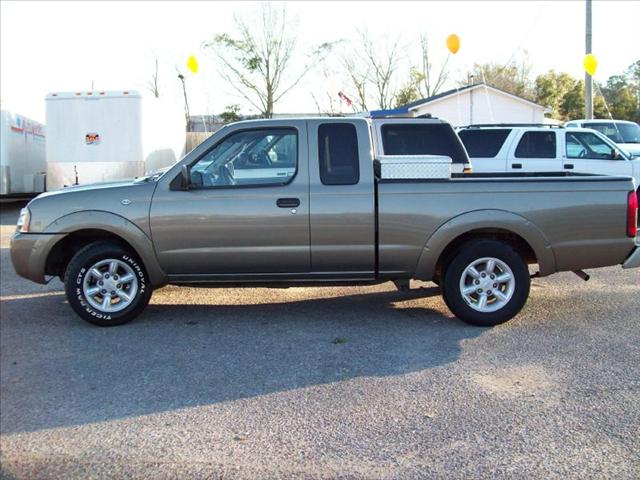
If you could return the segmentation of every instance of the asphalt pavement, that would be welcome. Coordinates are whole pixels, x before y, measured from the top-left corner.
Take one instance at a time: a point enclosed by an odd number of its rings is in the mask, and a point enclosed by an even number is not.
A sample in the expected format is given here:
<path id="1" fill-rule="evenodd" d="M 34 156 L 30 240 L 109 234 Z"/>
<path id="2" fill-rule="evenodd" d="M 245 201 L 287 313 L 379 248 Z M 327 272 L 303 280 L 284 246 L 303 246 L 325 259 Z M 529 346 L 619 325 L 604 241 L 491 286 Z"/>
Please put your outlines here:
<path id="1" fill-rule="evenodd" d="M 210 289 L 167 287 L 156 291 L 146 312 L 134 322 L 117 328 L 97 328 L 77 318 L 65 301 L 61 282 L 37 285 L 15 276 L 7 250 L 20 205 L 2 205 L 0 268 L 0 478 L 52 478 L 361 478 L 382 479 L 427 478 L 640 478 L 640 272 L 614 267 L 589 271 L 593 278 L 588 283 L 569 273 L 534 280 L 530 299 L 523 312 L 509 323 L 493 328 L 470 327 L 450 315 L 435 285 L 427 282 L 419 292 L 400 293 L 390 284 L 364 288 Z"/>

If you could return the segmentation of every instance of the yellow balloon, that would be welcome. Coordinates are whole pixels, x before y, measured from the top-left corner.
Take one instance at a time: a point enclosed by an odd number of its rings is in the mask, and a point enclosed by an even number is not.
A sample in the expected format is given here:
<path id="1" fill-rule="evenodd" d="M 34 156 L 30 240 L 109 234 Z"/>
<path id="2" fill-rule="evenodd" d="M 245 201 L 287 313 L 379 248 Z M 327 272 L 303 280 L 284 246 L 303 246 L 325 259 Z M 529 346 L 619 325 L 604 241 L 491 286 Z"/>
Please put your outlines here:
<path id="1" fill-rule="evenodd" d="M 196 58 L 194 55 L 190 55 L 188 58 L 187 62 L 187 66 L 190 71 L 195 74 L 198 72 L 198 63 Z"/>
<path id="2" fill-rule="evenodd" d="M 592 76 L 595 74 L 597 67 L 598 64 L 597 59 L 592 53 L 585 55 L 583 62 L 583 65 L 585 70 L 588 74 Z"/>
<path id="3" fill-rule="evenodd" d="M 451 34 L 446 38 L 446 43 L 447 47 L 452 54 L 456 54 L 458 51 L 460 47 L 460 38 L 455 34 Z"/>

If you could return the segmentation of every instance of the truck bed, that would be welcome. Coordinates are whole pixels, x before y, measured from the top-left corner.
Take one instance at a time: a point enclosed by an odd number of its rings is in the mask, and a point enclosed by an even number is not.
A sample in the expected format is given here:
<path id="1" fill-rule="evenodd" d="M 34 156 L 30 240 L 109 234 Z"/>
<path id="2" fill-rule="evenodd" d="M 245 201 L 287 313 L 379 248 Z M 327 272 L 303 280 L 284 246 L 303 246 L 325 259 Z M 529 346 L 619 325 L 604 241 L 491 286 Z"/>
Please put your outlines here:
<path id="1" fill-rule="evenodd" d="M 480 232 L 513 232 L 522 237 L 534 251 L 541 275 L 547 275 L 555 272 L 597 267 L 621 263 L 634 247 L 634 239 L 625 237 L 626 217 L 622 207 L 634 185 L 630 178 L 559 172 L 555 173 L 502 173 L 453 175 L 453 179 L 393 180 L 378 180 L 378 232 L 379 240 L 378 263 L 380 276 L 396 277 L 407 275 L 416 270 L 415 278 L 430 279 L 434 272 L 428 265 L 438 261 L 432 255 L 440 254 L 440 245 L 454 241 L 458 234 L 471 229 Z"/>

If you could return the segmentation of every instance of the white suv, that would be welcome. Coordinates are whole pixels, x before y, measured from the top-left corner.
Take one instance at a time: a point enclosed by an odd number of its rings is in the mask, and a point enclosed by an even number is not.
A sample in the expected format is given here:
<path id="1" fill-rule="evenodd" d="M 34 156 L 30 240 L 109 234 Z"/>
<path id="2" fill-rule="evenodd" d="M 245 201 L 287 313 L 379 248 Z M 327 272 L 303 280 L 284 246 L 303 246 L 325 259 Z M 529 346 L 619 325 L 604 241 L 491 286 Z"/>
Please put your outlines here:
<path id="1" fill-rule="evenodd" d="M 623 149 L 634 156 L 640 156 L 640 126 L 634 122 L 622 120 L 604 120 L 600 119 L 584 120 L 574 120 L 566 123 L 565 127 L 581 127 L 596 130 L 605 135 Z"/>
<path id="2" fill-rule="evenodd" d="M 469 155 L 474 172 L 549 172 L 566 171 L 612 175 L 633 176 L 637 185 L 640 184 L 640 158 L 633 157 L 604 135 L 595 130 L 583 128 L 570 128 L 522 124 L 499 124 L 470 126 L 459 129 L 458 133 Z"/>

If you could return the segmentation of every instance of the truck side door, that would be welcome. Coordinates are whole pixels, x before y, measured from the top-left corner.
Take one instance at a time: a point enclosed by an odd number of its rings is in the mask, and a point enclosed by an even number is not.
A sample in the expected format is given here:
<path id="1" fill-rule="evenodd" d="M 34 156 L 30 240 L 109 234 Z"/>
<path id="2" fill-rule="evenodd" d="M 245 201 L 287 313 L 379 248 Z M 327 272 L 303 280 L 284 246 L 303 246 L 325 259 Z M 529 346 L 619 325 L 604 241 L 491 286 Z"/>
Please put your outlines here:
<path id="1" fill-rule="evenodd" d="M 373 162 L 371 154 L 372 148 L 368 123 L 363 119 L 336 119 L 307 121 L 309 142 L 308 154 L 309 158 L 311 266 L 313 273 L 349 278 L 370 279 L 375 276 L 375 229 L 376 225 Z"/>
<path id="2" fill-rule="evenodd" d="M 602 138 L 593 132 L 585 131 L 567 131 L 565 134 L 565 165 L 573 165 L 573 171 L 584 173 L 590 173 L 606 175 L 618 175 L 633 176 L 633 171 L 632 163 L 619 153 L 615 148 Z"/>
<path id="3" fill-rule="evenodd" d="M 549 128 L 529 130 L 523 130 L 519 137 L 515 138 L 507 163 L 507 172 L 554 172 L 563 171 L 562 156 L 558 146 L 557 135 L 557 131 Z"/>
<path id="4" fill-rule="evenodd" d="M 156 253 L 162 267 L 169 275 L 185 277 L 215 275 L 308 273 L 310 269 L 307 138 L 305 121 L 295 120 L 284 122 L 261 122 L 230 126 L 208 141 L 209 146 L 196 149 L 177 166 L 160 179 L 151 205 L 150 224 Z M 191 166 L 191 183 L 188 191 L 174 187 L 180 175 L 181 163 Z"/>

